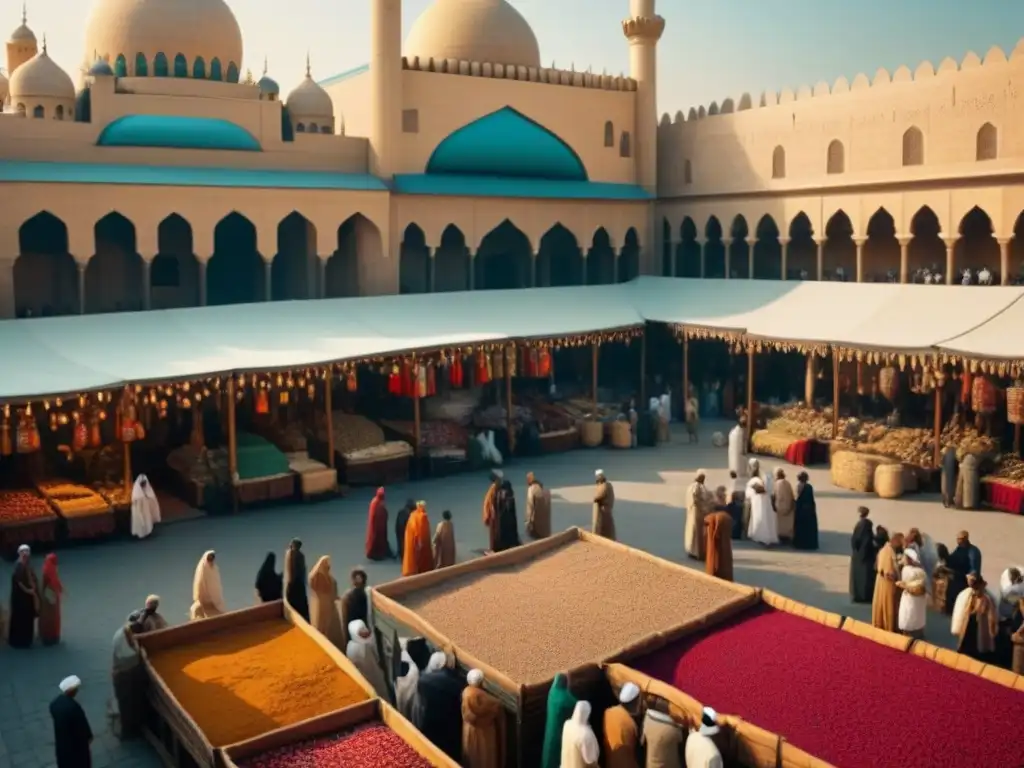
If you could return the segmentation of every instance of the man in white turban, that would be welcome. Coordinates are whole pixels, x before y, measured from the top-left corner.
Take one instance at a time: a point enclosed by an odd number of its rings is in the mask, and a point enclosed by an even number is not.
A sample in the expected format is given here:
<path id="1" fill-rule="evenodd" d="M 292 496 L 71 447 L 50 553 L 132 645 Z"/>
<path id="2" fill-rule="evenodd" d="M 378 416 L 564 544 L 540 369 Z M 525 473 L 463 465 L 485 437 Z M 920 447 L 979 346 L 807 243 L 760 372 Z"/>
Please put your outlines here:
<path id="1" fill-rule="evenodd" d="M 619 704 L 606 710 L 603 717 L 602 750 L 605 768 L 639 768 L 638 756 L 639 730 L 635 715 L 639 702 L 640 691 L 638 686 L 631 682 L 627 682 L 621 688 L 619 694 Z"/>
<path id="2" fill-rule="evenodd" d="M 596 535 L 615 540 L 616 534 L 613 512 L 615 499 L 613 486 L 607 479 L 603 470 L 599 469 L 595 471 L 595 493 L 593 505 L 592 532 Z"/>
<path id="3" fill-rule="evenodd" d="M 83 681 L 73 675 L 66 678 L 59 684 L 60 694 L 48 706 L 54 725 L 56 762 L 57 768 L 89 768 L 91 764 L 91 752 L 90 747 L 93 735 L 84 710 L 75 699 Z"/>
<path id="4" fill-rule="evenodd" d="M 719 727 L 717 723 L 717 713 L 711 707 L 704 707 L 702 714 L 701 722 L 696 729 L 691 729 L 685 744 L 685 760 L 686 768 L 723 768 L 723 760 L 719 750 L 711 738 L 719 733 Z"/>
<path id="5" fill-rule="evenodd" d="M 132 491 L 131 504 L 131 534 L 139 539 L 148 537 L 152 532 L 155 525 L 161 522 L 160 508 L 156 495 L 145 474 L 140 474 L 136 480 Z"/>
<path id="6" fill-rule="evenodd" d="M 598 764 L 600 751 L 599 744 L 594 731 L 589 722 L 592 708 L 588 701 L 578 701 L 571 717 L 563 726 L 560 768 L 592 768 Z"/>
<path id="7" fill-rule="evenodd" d="M 684 547 L 689 557 L 699 560 L 704 560 L 705 554 L 705 542 L 704 519 L 711 503 L 711 495 L 705 486 L 706 470 L 698 469 L 693 482 L 686 491 L 686 519 L 685 524 Z"/>
<path id="8" fill-rule="evenodd" d="M 211 550 L 204 553 L 195 570 L 193 584 L 193 602 L 190 612 L 190 620 L 196 620 L 210 618 L 226 612 L 220 573 L 216 561 L 215 551 Z"/>
<path id="9" fill-rule="evenodd" d="M 349 641 L 346 648 L 346 655 L 364 677 L 373 687 L 382 698 L 388 698 L 388 691 L 382 668 L 378 658 L 372 633 L 364 621 L 360 619 L 349 622 L 348 627 Z"/>

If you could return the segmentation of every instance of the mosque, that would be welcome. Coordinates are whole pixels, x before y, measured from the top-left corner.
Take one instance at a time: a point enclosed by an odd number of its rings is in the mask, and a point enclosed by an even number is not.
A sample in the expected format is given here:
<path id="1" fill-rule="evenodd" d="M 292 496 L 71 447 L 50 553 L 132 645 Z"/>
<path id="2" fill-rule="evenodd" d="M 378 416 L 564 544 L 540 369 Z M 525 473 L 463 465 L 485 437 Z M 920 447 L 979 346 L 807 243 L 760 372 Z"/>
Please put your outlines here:
<path id="1" fill-rule="evenodd" d="M 1024 47 L 915 67 L 734 100 L 657 118 L 657 46 L 666 26 L 651 0 L 630 0 L 621 28 L 631 56 L 629 77 L 543 67 L 538 40 L 527 22 L 506 0 L 434 0 L 402 41 L 402 0 L 371 0 L 371 61 L 351 71 L 319 80 L 307 59 L 302 83 L 284 96 L 269 72 L 247 79 L 241 30 L 226 0 L 95 0 L 85 35 L 80 74 L 62 71 L 24 16 L 6 44 L 6 76 L 0 76 L 0 180 L 6 203 L 0 230 L 0 317 L 57 315 L 308 298 L 611 283 L 643 274 L 773 279 L 930 280 L 1015 280 L 1024 268 L 1024 173 Z"/>

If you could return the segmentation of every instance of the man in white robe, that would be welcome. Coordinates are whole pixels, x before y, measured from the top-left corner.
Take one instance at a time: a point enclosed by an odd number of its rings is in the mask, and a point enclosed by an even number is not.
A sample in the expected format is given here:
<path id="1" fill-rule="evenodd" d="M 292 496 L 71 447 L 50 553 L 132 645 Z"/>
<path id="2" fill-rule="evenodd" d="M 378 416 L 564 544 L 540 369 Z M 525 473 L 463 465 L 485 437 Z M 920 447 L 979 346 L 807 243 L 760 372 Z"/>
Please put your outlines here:
<path id="1" fill-rule="evenodd" d="M 779 543 L 776 515 L 771 502 L 771 498 L 767 493 L 762 482 L 754 479 L 748 487 L 747 496 L 750 506 L 750 518 L 747 533 L 749 539 L 765 546 L 772 546 Z"/>
<path id="2" fill-rule="evenodd" d="M 904 563 L 900 573 L 900 580 L 896 585 L 901 591 L 898 615 L 898 628 L 902 633 L 917 639 L 923 639 L 927 612 L 927 575 L 921 565 L 919 554 L 915 548 L 906 548 L 903 553 Z"/>
<path id="3" fill-rule="evenodd" d="M 578 701 L 571 717 L 563 726 L 560 768 L 595 768 L 598 764 L 600 752 L 599 743 L 594 731 L 589 722 L 592 709 L 590 703 L 586 701 Z"/>
<path id="4" fill-rule="evenodd" d="M 397 707 L 401 714 L 411 721 L 416 707 L 418 695 L 419 670 L 416 664 L 403 646 L 401 653 L 401 661 L 403 674 L 395 680 L 396 701 Z"/>
<path id="5" fill-rule="evenodd" d="M 743 476 L 747 470 L 744 465 L 743 458 L 747 452 L 746 439 L 746 431 L 744 425 L 744 421 L 740 420 L 730 432 L 728 440 L 728 453 L 729 469 L 737 474 L 737 476 Z"/>
<path id="6" fill-rule="evenodd" d="M 346 648 L 346 656 L 373 687 L 379 696 L 386 699 L 389 694 L 383 672 L 377 656 L 373 635 L 363 620 L 359 619 L 349 622 L 348 629 L 349 641 Z"/>
<path id="7" fill-rule="evenodd" d="M 137 478 L 132 491 L 131 510 L 131 534 L 137 538 L 145 538 L 151 534 L 155 525 L 161 522 L 160 508 L 156 495 L 145 474 L 140 474 Z"/>
<path id="8" fill-rule="evenodd" d="M 709 707 L 704 707 L 702 714 L 702 718 L 698 729 L 691 729 L 685 744 L 685 762 L 686 768 L 723 768 L 724 764 L 719 750 L 712 739 L 720 730 L 717 724 L 717 713 Z"/>
<path id="9" fill-rule="evenodd" d="M 704 519 L 709 503 L 709 494 L 705 486 L 706 474 L 705 470 L 699 469 L 695 477 L 695 481 L 689 486 L 686 496 L 686 513 L 684 547 L 688 555 L 692 558 L 700 560 L 704 559 L 705 534 L 704 529 Z"/>

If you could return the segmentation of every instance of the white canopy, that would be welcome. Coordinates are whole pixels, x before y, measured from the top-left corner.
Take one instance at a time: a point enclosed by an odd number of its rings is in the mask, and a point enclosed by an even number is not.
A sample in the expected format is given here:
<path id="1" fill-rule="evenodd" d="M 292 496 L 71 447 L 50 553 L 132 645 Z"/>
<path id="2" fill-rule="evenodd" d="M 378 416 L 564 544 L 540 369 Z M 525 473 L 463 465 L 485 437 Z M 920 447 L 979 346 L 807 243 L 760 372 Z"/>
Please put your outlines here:
<path id="1" fill-rule="evenodd" d="M 1024 297 L 1021 297 L 984 322 L 954 337 L 937 344 L 938 349 L 966 357 L 984 360 L 1008 360 L 1019 361 L 1024 360 Z"/>

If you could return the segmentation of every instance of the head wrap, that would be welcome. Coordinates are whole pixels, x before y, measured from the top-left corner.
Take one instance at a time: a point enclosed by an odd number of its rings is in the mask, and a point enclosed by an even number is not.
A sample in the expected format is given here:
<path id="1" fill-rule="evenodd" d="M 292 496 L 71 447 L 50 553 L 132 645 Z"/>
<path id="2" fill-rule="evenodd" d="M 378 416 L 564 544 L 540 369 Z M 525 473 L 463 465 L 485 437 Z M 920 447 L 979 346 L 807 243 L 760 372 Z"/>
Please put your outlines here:
<path id="1" fill-rule="evenodd" d="M 360 619 L 349 621 L 348 628 L 348 632 L 350 641 L 367 644 L 372 643 L 372 634 L 366 637 L 361 634 L 363 630 L 368 630 L 366 623 Z"/>
<path id="2" fill-rule="evenodd" d="M 719 728 L 717 724 L 717 714 L 715 710 L 710 707 L 704 707 L 699 729 L 700 734 L 706 736 L 713 736 L 719 733 Z"/>
<path id="3" fill-rule="evenodd" d="M 153 594 L 146 597 L 145 604 L 148 608 L 151 605 L 158 605 L 160 601 L 160 596 Z"/>
<path id="4" fill-rule="evenodd" d="M 696 477 L 705 476 L 706 476 L 707 472 L 705 469 L 698 469 L 696 473 L 695 472 Z"/>
<path id="5" fill-rule="evenodd" d="M 467 675 L 467 683 L 471 686 L 478 687 L 483 683 L 484 675 L 482 671 L 478 669 L 471 669 Z"/>
<path id="6" fill-rule="evenodd" d="M 640 690 L 637 685 L 631 682 L 627 682 L 621 689 L 619 695 L 619 702 L 623 704 L 628 704 L 634 701 L 640 694 Z"/>
<path id="7" fill-rule="evenodd" d="M 447 666 L 447 655 L 442 651 L 435 651 L 430 657 L 424 671 L 426 673 L 439 671 L 443 669 Z"/>
<path id="8" fill-rule="evenodd" d="M 599 758 L 600 748 L 593 730 L 589 723 L 592 708 L 589 702 L 584 699 L 576 703 L 571 719 L 573 729 L 572 736 L 585 764 L 596 764 Z"/>
<path id="9" fill-rule="evenodd" d="M 385 491 L 384 487 L 379 487 L 377 491 L 376 492 L 376 498 L 380 499 L 384 499 L 385 497 Z"/>
<path id="10" fill-rule="evenodd" d="M 911 547 L 904 550 L 904 557 L 912 562 L 917 565 L 920 565 L 920 556 L 916 550 L 912 547 Z"/>
<path id="11" fill-rule="evenodd" d="M 503 471 L 499 469 L 493 469 L 492 472 L 492 477 L 496 479 L 502 479 L 504 476 Z"/>
<path id="12" fill-rule="evenodd" d="M 23 545 L 25 544 L 19 546 L 17 551 L 18 555 L 31 554 L 31 548 L 27 545 Z"/>
<path id="13" fill-rule="evenodd" d="M 82 682 L 79 676 L 71 675 L 62 680 L 59 685 L 59 689 L 64 693 L 67 693 L 71 691 L 76 690 L 81 687 Z"/>
<path id="14" fill-rule="evenodd" d="M 595 470 L 595 478 L 604 478 L 605 474 L 603 469 L 599 469 Z"/>
<path id="15" fill-rule="evenodd" d="M 957 539 L 968 539 L 969 535 L 968 531 L 964 530 L 960 530 L 957 535 Z"/>

